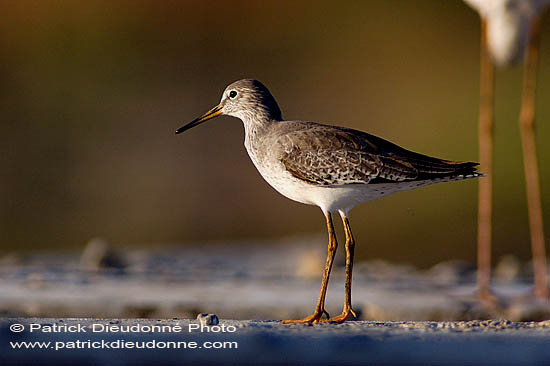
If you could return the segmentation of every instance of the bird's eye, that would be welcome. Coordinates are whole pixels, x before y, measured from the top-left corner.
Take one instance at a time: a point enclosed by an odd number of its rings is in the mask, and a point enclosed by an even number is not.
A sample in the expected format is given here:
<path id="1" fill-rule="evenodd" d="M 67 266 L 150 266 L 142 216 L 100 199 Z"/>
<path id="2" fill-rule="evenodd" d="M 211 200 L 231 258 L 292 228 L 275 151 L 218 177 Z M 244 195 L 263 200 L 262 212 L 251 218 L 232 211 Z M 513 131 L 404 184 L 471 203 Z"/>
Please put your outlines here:
<path id="1" fill-rule="evenodd" d="M 229 93 L 229 97 L 232 99 L 236 97 L 237 95 L 237 91 L 233 90 Z"/>

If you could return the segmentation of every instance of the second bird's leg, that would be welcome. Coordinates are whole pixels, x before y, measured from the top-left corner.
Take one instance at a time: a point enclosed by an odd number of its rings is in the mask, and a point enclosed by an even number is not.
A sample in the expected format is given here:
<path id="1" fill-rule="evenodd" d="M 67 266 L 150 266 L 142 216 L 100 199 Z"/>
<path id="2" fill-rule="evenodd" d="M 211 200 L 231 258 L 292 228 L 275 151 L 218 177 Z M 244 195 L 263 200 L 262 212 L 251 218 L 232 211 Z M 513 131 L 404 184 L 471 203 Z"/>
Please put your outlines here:
<path id="1" fill-rule="evenodd" d="M 544 227 L 542 214 L 541 193 L 537 158 L 535 134 L 535 106 L 537 65 L 540 39 L 540 19 L 534 19 L 532 26 L 529 44 L 526 50 L 525 59 L 523 89 L 520 119 L 520 126 L 523 155 L 523 159 L 526 183 L 527 201 L 534 271 L 535 295 L 538 299 L 546 300 L 548 296 L 548 291 L 546 274 L 547 270 L 544 233 Z"/>
<path id="2" fill-rule="evenodd" d="M 342 211 L 340 213 L 343 223 L 346 239 L 345 247 L 346 253 L 346 268 L 345 291 L 345 300 L 342 313 L 338 316 L 329 319 L 330 322 L 342 323 L 352 317 L 357 320 L 357 316 L 351 305 L 351 293 L 352 279 L 353 261 L 355 244 L 355 240 L 353 236 L 348 218 Z"/>
<path id="3" fill-rule="evenodd" d="M 492 186 L 493 164 L 494 110 L 494 66 L 489 53 L 487 38 L 487 20 L 482 18 L 481 27 L 481 39 L 480 56 L 481 60 L 480 77 L 480 84 L 479 129 L 479 156 L 481 169 L 487 176 L 479 181 L 478 221 L 477 248 L 477 261 L 478 265 L 477 272 L 478 295 L 481 301 L 492 306 L 495 302 L 495 297 L 490 293 L 491 263 L 492 225 Z"/>
<path id="4" fill-rule="evenodd" d="M 327 314 L 324 308 L 325 302 L 325 298 L 330 274 L 337 248 L 338 245 L 334 230 L 331 214 L 328 212 L 325 214 L 329 240 L 328 247 L 328 252 L 319 296 L 315 310 L 313 314 L 305 318 L 297 320 L 284 320 L 283 324 L 296 323 L 316 323 L 321 321 L 323 314 Z"/>

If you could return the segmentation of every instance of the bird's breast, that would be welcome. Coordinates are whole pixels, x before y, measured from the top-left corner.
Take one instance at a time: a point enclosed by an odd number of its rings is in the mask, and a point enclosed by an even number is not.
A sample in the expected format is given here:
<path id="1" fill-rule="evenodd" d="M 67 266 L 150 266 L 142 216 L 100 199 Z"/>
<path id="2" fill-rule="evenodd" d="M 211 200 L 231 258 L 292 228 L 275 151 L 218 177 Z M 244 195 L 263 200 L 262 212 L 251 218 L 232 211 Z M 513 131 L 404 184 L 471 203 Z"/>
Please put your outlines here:
<path id="1" fill-rule="evenodd" d="M 265 181 L 277 191 L 288 198 L 306 204 L 317 204 L 308 197 L 307 191 L 311 189 L 310 185 L 297 179 L 288 172 L 278 157 L 277 145 L 274 146 L 266 141 L 259 144 L 255 141 L 247 139 L 245 142 L 245 147 L 251 160 L 258 171 Z"/>

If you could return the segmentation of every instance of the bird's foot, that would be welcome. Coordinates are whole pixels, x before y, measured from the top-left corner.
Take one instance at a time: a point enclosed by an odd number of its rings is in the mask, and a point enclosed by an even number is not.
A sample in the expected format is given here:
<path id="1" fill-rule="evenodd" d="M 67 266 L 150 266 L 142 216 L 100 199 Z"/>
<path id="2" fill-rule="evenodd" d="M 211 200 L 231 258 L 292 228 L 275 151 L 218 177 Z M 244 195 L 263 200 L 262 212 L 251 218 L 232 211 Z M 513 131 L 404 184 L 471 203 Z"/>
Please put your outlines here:
<path id="1" fill-rule="evenodd" d="M 358 318 L 357 315 L 354 310 L 350 308 L 348 309 L 344 309 L 342 313 L 342 314 L 339 315 L 335 317 L 329 319 L 328 321 L 332 323 L 337 323 L 339 324 L 344 322 L 348 320 L 355 320 Z"/>
<path id="2" fill-rule="evenodd" d="M 326 318 L 330 317 L 328 313 L 324 310 L 320 310 L 320 311 L 316 310 L 313 314 L 309 316 L 302 319 L 294 320 L 283 320 L 282 323 L 285 324 L 291 324 L 302 323 L 300 324 L 306 323 L 310 324 L 322 322 L 326 322 L 327 320 L 328 319 L 322 319 L 322 315 L 326 315 Z"/>

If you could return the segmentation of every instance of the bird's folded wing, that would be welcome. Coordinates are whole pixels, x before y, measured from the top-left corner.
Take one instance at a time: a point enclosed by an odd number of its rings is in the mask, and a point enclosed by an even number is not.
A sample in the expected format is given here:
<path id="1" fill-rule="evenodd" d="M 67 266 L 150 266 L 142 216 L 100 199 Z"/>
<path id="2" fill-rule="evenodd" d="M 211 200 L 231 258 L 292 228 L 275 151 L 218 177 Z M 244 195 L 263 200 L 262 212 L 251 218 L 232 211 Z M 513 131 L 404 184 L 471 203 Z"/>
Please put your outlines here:
<path id="1" fill-rule="evenodd" d="M 310 184 L 322 186 L 338 186 L 350 184 L 361 184 L 418 180 L 475 172 L 475 163 L 454 162 L 431 157 L 409 151 L 381 138 L 359 131 L 343 128 L 330 128 L 323 126 L 319 128 L 310 128 L 288 133 L 278 139 L 279 150 L 280 154 L 279 159 L 289 173 L 295 177 Z"/>
<path id="2" fill-rule="evenodd" d="M 379 177 L 385 179 L 397 181 L 408 180 L 416 178 L 418 172 L 411 164 L 393 157 L 379 155 L 369 149 L 366 143 L 361 141 L 345 131 L 337 130 L 327 130 L 323 128 L 297 131 L 286 135 L 279 140 L 282 152 L 280 159 L 287 171 L 297 178 L 311 184 L 323 186 L 337 186 L 349 184 L 365 184 Z"/>

